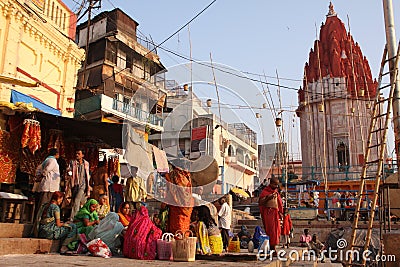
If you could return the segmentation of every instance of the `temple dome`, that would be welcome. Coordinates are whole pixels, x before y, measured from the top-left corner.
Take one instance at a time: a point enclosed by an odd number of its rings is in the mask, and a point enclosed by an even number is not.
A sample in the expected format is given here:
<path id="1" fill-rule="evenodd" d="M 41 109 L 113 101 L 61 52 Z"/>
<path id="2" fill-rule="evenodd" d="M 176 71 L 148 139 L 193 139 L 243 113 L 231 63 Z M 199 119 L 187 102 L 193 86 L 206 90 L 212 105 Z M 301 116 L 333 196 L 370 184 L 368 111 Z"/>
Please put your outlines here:
<path id="1" fill-rule="evenodd" d="M 361 89 L 365 90 L 364 98 L 374 98 L 376 94 L 377 82 L 372 79 L 371 70 L 367 59 L 364 57 L 360 47 L 357 42 L 355 43 L 350 33 L 348 33 L 343 22 L 338 17 L 333 8 L 332 2 L 330 3 L 329 10 L 325 23 L 322 24 L 320 30 L 320 36 L 319 40 L 315 40 L 314 45 L 309 54 L 309 61 L 305 65 L 305 78 L 303 82 L 304 89 L 308 83 L 311 83 L 323 78 L 329 77 L 330 78 L 345 77 L 348 91 L 352 97 L 361 97 L 356 94 Z M 302 96 L 303 92 L 299 92 L 301 101 Z"/>

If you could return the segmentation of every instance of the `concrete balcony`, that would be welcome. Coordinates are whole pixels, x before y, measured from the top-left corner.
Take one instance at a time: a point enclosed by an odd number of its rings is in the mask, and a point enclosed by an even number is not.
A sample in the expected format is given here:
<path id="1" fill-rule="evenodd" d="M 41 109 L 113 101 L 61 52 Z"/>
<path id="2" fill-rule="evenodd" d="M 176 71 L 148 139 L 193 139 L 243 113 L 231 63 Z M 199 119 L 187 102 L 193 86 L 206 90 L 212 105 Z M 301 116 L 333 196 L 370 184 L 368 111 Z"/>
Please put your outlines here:
<path id="1" fill-rule="evenodd" d="M 124 120 L 140 125 L 149 127 L 157 131 L 163 131 L 163 120 L 155 114 L 152 114 L 146 111 L 136 108 L 130 104 L 118 100 L 102 94 L 79 100 L 75 104 L 75 117 L 80 118 L 84 118 L 88 120 L 92 120 L 106 118 L 111 121 L 120 122 Z"/>
<path id="2" fill-rule="evenodd" d="M 225 157 L 225 163 L 229 166 L 233 168 L 241 171 L 249 175 L 252 175 L 257 173 L 256 169 L 251 166 L 245 164 L 238 159 L 238 157 L 226 156 Z"/>

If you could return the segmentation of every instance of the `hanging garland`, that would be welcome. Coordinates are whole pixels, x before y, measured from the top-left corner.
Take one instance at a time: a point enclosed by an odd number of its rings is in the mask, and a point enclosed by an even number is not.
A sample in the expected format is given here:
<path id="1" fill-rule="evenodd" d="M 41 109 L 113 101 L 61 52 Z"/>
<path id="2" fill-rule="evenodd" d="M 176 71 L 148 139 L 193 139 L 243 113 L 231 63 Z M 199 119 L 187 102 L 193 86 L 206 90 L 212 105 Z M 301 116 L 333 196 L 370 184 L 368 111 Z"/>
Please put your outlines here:
<path id="1" fill-rule="evenodd" d="M 28 147 L 30 151 L 34 154 L 37 150 L 41 148 L 41 133 L 40 122 L 36 120 L 32 119 L 25 119 L 23 123 L 25 125 L 21 140 L 21 147 L 23 148 Z"/>

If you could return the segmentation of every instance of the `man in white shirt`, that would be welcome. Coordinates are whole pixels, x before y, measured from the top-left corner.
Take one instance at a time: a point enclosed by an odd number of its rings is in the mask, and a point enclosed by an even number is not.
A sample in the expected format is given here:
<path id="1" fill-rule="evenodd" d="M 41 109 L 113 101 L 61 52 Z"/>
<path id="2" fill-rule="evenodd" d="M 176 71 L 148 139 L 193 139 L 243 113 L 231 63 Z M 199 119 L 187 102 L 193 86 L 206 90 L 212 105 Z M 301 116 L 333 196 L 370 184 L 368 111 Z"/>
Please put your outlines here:
<path id="1" fill-rule="evenodd" d="M 204 204 L 202 200 L 203 188 L 202 186 L 197 186 L 199 187 L 194 187 L 192 191 L 193 191 L 192 195 L 194 199 L 194 206 L 199 206 L 203 204 Z"/>
<path id="2" fill-rule="evenodd" d="M 53 193 L 60 190 L 60 176 L 59 165 L 57 161 L 59 157 L 59 153 L 56 147 L 49 150 L 49 155 L 42 163 L 39 167 L 42 177 L 43 177 L 40 182 L 38 191 L 41 193 L 39 208 L 46 203 L 50 203 L 51 198 Z"/>
<path id="3" fill-rule="evenodd" d="M 221 228 L 221 232 L 223 243 L 223 248 L 224 248 L 226 252 L 228 247 L 229 241 L 229 233 L 231 225 L 232 218 L 231 213 L 231 208 L 227 202 L 226 198 L 224 195 L 219 201 L 220 205 L 221 203 L 221 208 L 218 214 L 219 222 L 219 227 Z"/>

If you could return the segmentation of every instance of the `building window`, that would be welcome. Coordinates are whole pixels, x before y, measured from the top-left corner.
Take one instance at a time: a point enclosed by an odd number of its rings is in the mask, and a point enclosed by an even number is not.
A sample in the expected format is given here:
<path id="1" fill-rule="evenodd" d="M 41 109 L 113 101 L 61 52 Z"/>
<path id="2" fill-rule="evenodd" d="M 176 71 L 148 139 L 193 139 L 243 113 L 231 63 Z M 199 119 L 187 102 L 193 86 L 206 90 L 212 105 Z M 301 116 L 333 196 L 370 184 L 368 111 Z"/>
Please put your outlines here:
<path id="1" fill-rule="evenodd" d="M 117 58 L 117 66 L 121 68 L 121 69 L 125 69 L 126 67 L 126 53 L 122 51 L 118 51 Z"/>
<path id="2" fill-rule="evenodd" d="M 349 159 L 349 150 L 347 145 L 342 142 L 340 142 L 337 147 L 337 153 L 338 165 L 339 171 L 346 171 L 348 168 L 350 164 Z"/>
<path id="3" fill-rule="evenodd" d="M 250 163 L 251 159 L 250 159 L 249 155 L 246 154 L 245 157 L 245 163 L 244 161 L 245 165 L 250 166 L 251 166 Z"/>
<path id="4" fill-rule="evenodd" d="M 123 100 L 123 113 L 128 114 L 130 114 L 131 106 L 131 98 L 125 97 L 124 95 Z"/>
<path id="5" fill-rule="evenodd" d="M 231 145 L 229 145 L 228 150 L 228 156 L 230 157 L 234 157 L 235 156 L 235 152 L 233 146 Z"/>

